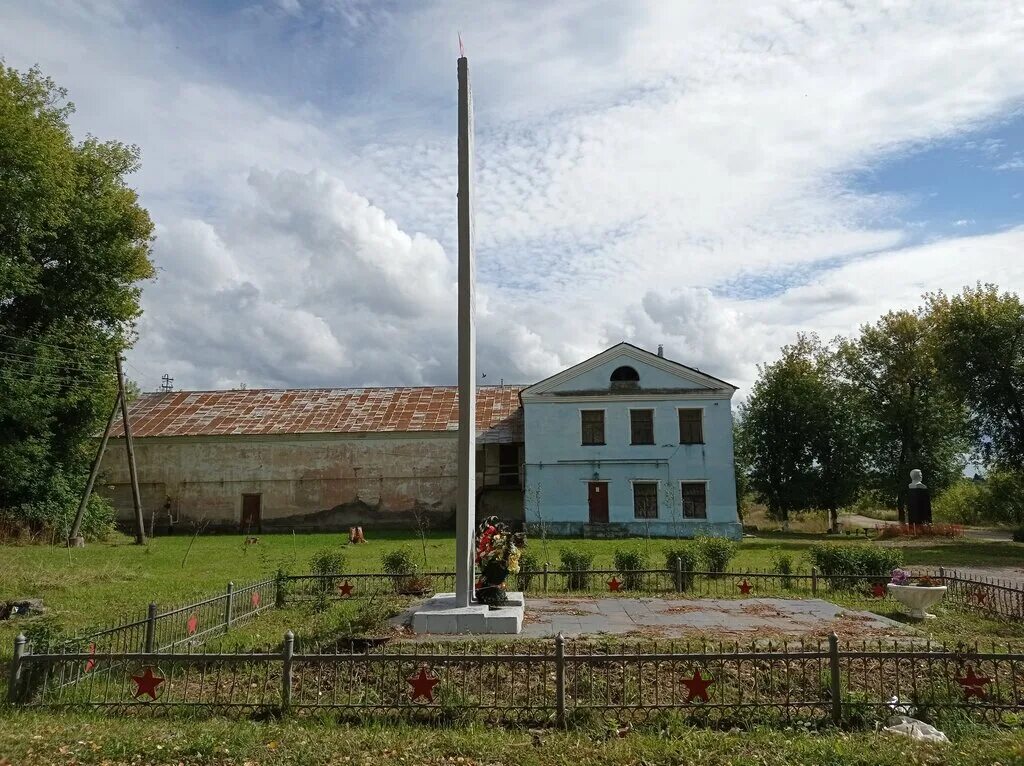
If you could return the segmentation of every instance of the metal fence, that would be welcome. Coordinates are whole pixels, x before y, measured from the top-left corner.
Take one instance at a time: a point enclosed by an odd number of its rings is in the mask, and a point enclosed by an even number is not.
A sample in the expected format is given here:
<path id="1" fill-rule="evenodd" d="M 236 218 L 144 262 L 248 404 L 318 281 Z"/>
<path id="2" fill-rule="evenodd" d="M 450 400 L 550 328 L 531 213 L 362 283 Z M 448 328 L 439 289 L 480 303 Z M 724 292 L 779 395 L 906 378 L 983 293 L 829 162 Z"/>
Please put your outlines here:
<path id="1" fill-rule="evenodd" d="M 668 711 L 705 725 L 767 724 L 795 722 L 856 726 L 899 712 L 934 721 L 951 712 L 994 723 L 1018 724 L 1024 711 L 1024 652 L 1015 646 L 949 647 L 910 641 L 842 644 L 834 633 L 825 641 L 692 646 L 678 642 L 608 645 L 556 639 L 482 650 L 475 646 L 398 644 L 363 653 L 297 654 L 291 632 L 284 635 L 280 651 L 258 653 L 28 652 L 23 639 L 16 643 L 8 692 L 11 702 L 22 706 L 53 708 L 91 706 L 124 710 L 186 708 L 276 713 L 322 711 L 373 717 L 404 716 L 484 719 L 505 723 L 566 723 L 592 715 L 641 720 Z"/>

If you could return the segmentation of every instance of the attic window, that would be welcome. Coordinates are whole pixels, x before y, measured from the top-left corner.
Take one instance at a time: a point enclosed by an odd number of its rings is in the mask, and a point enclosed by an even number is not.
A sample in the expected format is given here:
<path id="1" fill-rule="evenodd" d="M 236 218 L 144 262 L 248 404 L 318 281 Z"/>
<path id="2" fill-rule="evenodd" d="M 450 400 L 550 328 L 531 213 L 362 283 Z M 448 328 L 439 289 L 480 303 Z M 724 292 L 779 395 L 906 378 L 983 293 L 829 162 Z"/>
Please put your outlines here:
<path id="1" fill-rule="evenodd" d="M 613 383 L 638 383 L 640 379 L 638 372 L 633 368 L 629 366 L 622 366 L 615 369 L 611 375 L 610 380 Z"/>

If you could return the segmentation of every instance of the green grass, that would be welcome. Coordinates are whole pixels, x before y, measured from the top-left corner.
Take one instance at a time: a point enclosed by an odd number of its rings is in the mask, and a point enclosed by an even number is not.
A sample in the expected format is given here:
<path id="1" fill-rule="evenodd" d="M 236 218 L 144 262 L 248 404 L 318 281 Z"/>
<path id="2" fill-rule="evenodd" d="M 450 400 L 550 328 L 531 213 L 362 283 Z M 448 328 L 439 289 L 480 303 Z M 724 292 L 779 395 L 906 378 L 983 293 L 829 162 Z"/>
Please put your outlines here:
<path id="1" fill-rule="evenodd" d="M 371 534 L 369 544 L 350 547 L 342 534 L 262 535 L 258 545 L 243 545 L 243 535 L 199 536 L 192 545 L 189 537 L 160 537 L 141 548 L 122 536 L 81 549 L 40 546 L 0 546 L 0 593 L 3 597 L 32 596 L 42 598 L 56 627 L 69 631 L 113 623 L 125 614 L 142 615 L 150 600 L 169 607 L 223 590 L 229 580 L 241 583 L 272 575 L 280 566 L 294 573 L 307 573 L 311 557 L 325 546 L 343 547 L 349 571 L 379 571 L 382 553 L 406 545 L 419 562 L 423 557 L 422 547 L 414 531 Z M 935 566 L 988 565 L 1019 565 L 1024 558 L 1024 544 L 956 540 L 903 545 L 906 564 Z M 672 540 L 543 540 L 533 537 L 529 546 L 539 557 L 557 567 L 560 549 L 567 546 L 594 553 L 596 567 L 611 569 L 616 548 L 631 548 L 645 552 L 653 566 L 663 566 L 664 551 L 677 543 Z M 808 546 L 823 539 L 819 536 L 768 534 L 744 541 L 729 568 L 736 570 L 770 569 L 773 551 L 791 552 L 799 567 L 807 568 L 803 556 Z M 453 535 L 433 534 L 427 542 L 426 565 L 431 570 L 453 569 Z M 19 621 L 0 623 L 0 659 L 9 657 Z M 839 537 L 838 543 L 857 542 Z"/>
<path id="2" fill-rule="evenodd" d="M 63 763 L 122 765 L 131 764 L 236 764 L 286 766 L 330 764 L 427 764 L 467 766 L 510 764 L 537 766 L 644 764 L 650 766 L 677 764 L 775 766 L 905 766 L 912 764 L 956 766 L 1024 765 L 1024 732 L 969 729 L 953 734 L 951 745 L 923 746 L 903 738 L 867 733 L 814 733 L 761 731 L 724 733 L 672 725 L 648 725 L 620 736 L 598 727 L 565 731 L 504 730 L 477 724 L 454 727 L 412 725 L 352 725 L 306 720 L 258 722 L 222 719 L 110 718 L 88 713 L 54 714 L 0 712 L 0 755 L 21 766 Z"/>

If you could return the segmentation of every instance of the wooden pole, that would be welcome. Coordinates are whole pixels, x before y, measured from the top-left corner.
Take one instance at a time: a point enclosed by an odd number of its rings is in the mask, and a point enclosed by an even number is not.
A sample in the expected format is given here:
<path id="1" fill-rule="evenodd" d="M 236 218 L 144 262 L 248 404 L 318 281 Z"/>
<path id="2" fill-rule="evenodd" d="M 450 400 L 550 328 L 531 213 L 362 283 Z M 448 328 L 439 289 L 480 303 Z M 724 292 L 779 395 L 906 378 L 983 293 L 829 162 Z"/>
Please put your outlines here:
<path id="1" fill-rule="evenodd" d="M 69 547 L 84 547 L 84 538 L 80 536 L 80 529 L 89 500 L 98 474 L 101 461 L 106 449 L 108 441 L 120 404 L 120 386 L 118 393 L 115 397 L 115 401 L 108 418 L 104 432 L 91 468 L 90 474 L 71 529 L 68 542 Z"/>
<path id="2" fill-rule="evenodd" d="M 121 356 L 117 353 L 116 358 L 119 392 L 125 441 L 133 496 L 134 511 L 136 524 L 136 544 L 145 544 L 146 540 L 144 521 L 132 438 L 128 413 L 128 408 L 125 390 Z"/>

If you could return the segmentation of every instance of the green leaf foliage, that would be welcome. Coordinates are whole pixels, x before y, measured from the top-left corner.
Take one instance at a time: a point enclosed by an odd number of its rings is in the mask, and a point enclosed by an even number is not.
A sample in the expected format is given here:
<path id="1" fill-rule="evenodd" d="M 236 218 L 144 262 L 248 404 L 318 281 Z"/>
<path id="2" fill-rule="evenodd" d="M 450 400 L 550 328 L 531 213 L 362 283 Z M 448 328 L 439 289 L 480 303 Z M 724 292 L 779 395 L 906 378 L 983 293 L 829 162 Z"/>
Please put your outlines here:
<path id="1" fill-rule="evenodd" d="M 0 64 L 0 467 L 0 516 L 6 525 L 66 532 L 96 447 L 90 437 L 101 430 L 113 404 L 116 387 L 114 356 L 133 340 L 134 324 L 140 314 L 140 283 L 154 275 L 150 255 L 153 224 L 124 177 L 138 168 L 139 156 L 137 148 L 90 137 L 76 143 L 67 122 L 74 106 L 66 101 L 66 92 L 35 69 L 22 73 Z M 98 532 L 110 518 L 109 504 L 92 502 L 85 529 Z"/>

